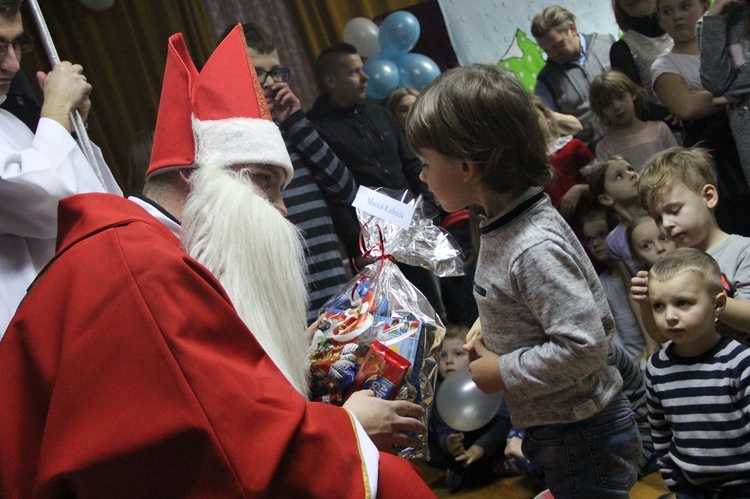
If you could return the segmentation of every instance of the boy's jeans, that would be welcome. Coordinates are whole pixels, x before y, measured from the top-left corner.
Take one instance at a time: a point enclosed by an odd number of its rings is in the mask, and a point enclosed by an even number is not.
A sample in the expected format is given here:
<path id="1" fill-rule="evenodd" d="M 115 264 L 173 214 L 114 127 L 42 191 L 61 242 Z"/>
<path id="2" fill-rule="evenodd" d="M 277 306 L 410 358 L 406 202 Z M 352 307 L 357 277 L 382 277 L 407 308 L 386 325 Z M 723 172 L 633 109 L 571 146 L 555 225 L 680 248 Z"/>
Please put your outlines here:
<path id="1" fill-rule="evenodd" d="M 547 485 L 556 499 L 577 498 L 626 498 L 637 479 L 637 465 L 641 447 L 640 436 L 629 402 L 624 396 L 618 395 L 599 413 L 587 419 L 573 423 L 538 426 L 528 429 L 522 447 L 523 454 L 544 473 Z"/>

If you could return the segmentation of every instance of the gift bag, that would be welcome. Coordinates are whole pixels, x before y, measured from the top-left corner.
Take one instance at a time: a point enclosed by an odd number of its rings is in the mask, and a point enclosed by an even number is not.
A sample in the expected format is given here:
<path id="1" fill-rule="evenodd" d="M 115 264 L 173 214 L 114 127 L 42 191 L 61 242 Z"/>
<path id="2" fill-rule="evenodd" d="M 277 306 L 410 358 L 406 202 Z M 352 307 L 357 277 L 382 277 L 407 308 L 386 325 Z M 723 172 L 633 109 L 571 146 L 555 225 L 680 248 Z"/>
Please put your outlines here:
<path id="1" fill-rule="evenodd" d="M 364 388 L 372 389 L 377 397 L 412 401 L 425 407 L 427 421 L 433 401 L 440 345 L 446 329 L 425 296 L 405 278 L 395 261 L 427 267 L 440 276 L 462 275 L 463 257 L 459 246 L 445 230 L 433 224 L 420 198 L 409 202 L 415 209 L 408 230 L 357 209 L 362 226 L 361 243 L 364 255 L 376 258 L 375 262 L 364 268 L 332 298 L 324 305 L 309 355 L 312 399 L 340 406 L 353 391 Z M 427 457 L 427 442 L 425 434 L 422 449 L 404 448 L 398 454 L 405 458 Z M 388 192 L 389 197 L 398 200 L 404 194 Z"/>

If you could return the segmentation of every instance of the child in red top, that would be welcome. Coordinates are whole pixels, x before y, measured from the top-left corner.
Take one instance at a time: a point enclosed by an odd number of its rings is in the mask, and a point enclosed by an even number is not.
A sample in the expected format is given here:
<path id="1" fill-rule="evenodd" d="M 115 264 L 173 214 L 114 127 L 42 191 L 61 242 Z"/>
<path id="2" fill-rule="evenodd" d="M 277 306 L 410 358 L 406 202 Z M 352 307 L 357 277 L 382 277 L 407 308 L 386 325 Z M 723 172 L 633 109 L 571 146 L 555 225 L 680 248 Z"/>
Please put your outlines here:
<path id="1" fill-rule="evenodd" d="M 553 206 L 558 210 L 578 236 L 582 237 L 582 230 L 580 221 L 593 207 L 590 197 L 587 181 L 585 177 L 589 168 L 593 165 L 594 157 L 585 144 L 571 135 L 564 135 L 553 112 L 546 106 L 540 98 L 533 96 L 532 98 L 540 125 L 547 138 L 548 150 L 548 160 L 556 173 L 554 182 L 545 188 L 545 192 L 550 196 Z"/>

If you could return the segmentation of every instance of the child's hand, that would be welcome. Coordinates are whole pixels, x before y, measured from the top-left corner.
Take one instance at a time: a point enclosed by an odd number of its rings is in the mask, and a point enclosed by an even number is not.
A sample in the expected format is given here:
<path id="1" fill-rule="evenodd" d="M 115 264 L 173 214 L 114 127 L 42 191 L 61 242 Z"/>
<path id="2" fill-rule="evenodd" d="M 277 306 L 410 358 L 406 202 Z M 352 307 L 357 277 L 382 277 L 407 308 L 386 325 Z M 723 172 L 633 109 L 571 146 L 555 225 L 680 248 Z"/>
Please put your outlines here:
<path id="1" fill-rule="evenodd" d="M 513 437 L 508 439 L 507 438 L 504 454 L 507 457 L 514 457 L 522 459 L 527 459 L 523 454 L 521 446 L 523 441 L 520 437 Z"/>
<path id="2" fill-rule="evenodd" d="M 461 455 L 455 458 L 455 462 L 463 462 L 463 466 L 466 467 L 479 460 L 486 454 L 483 448 L 477 445 L 473 445 Z"/>
<path id="3" fill-rule="evenodd" d="M 474 351 L 474 345 L 473 347 L 475 341 L 482 341 L 482 334 L 481 323 L 478 317 L 467 334 L 466 341 L 462 348 L 469 353 L 469 358 L 470 362 L 476 360 L 476 355 Z"/>
<path id="4" fill-rule="evenodd" d="M 454 458 L 458 458 L 460 456 L 464 454 L 465 450 L 463 445 L 464 433 L 455 433 L 448 436 L 446 440 L 446 445 L 449 452 Z"/>
<path id="5" fill-rule="evenodd" d="M 633 300 L 641 304 L 648 303 L 648 271 L 639 271 L 636 276 L 631 279 L 631 285 L 630 292 Z"/>
<path id="6" fill-rule="evenodd" d="M 560 212 L 564 218 L 571 218 L 574 214 L 577 206 L 583 195 L 588 189 L 588 184 L 576 184 L 569 189 L 562 198 L 560 204 Z"/>
<path id="7" fill-rule="evenodd" d="M 481 338 L 472 342 L 473 348 L 470 352 L 470 359 L 472 356 L 477 359 L 470 363 L 469 367 L 473 380 L 479 389 L 486 393 L 495 393 L 505 388 L 500 371 L 498 355 L 486 349 Z"/>
<path id="8" fill-rule="evenodd" d="M 275 94 L 274 101 L 274 108 L 273 113 L 275 118 L 281 123 L 290 115 L 300 109 L 301 109 L 301 104 L 299 100 L 291 90 L 286 82 L 277 82 L 271 87 Z"/>

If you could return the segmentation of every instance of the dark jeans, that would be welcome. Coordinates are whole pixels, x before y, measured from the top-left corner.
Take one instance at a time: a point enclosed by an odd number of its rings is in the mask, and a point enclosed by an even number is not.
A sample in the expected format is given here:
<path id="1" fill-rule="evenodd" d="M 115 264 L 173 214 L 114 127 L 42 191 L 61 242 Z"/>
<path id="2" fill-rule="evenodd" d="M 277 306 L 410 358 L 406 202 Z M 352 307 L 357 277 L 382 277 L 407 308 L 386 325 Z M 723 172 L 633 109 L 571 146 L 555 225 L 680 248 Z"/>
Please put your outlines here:
<path id="1" fill-rule="evenodd" d="M 640 435 L 628 400 L 621 395 L 616 397 L 599 413 L 587 419 L 573 423 L 539 426 L 528 429 L 522 447 L 523 454 L 544 474 L 548 487 L 556 499 L 578 498 L 583 499 L 627 498 L 637 479 L 637 464 L 640 454 Z"/>

